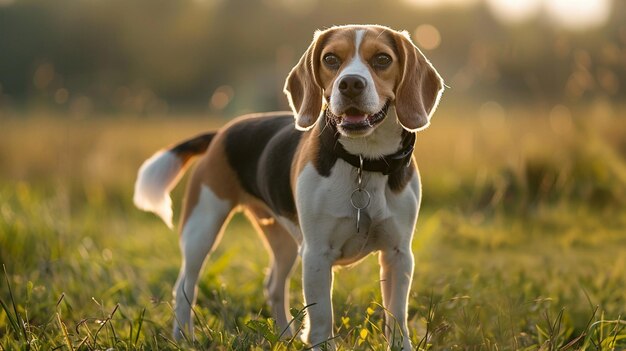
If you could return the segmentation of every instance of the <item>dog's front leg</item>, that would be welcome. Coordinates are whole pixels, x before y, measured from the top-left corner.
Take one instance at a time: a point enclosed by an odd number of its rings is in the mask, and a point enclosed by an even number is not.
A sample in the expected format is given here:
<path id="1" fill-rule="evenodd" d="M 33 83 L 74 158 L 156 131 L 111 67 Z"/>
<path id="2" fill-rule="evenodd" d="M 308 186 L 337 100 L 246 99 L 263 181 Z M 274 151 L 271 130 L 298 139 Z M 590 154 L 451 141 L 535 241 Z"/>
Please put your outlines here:
<path id="1" fill-rule="evenodd" d="M 412 350 L 410 341 L 407 323 L 407 312 L 408 296 L 412 279 L 414 266 L 414 258 L 409 245 L 405 247 L 395 247 L 382 251 L 380 256 L 381 274 L 381 285 L 383 298 L 383 302 L 385 309 L 385 334 L 390 344 L 390 348 L 396 349 L 401 346 L 403 350 Z"/>
<path id="2" fill-rule="evenodd" d="M 330 249 L 322 250 L 318 248 L 314 249 L 305 245 L 303 249 L 302 257 L 303 273 L 303 285 L 305 305 L 308 306 L 306 312 L 305 329 L 303 333 L 304 341 L 314 347 L 314 350 L 325 349 L 334 349 L 334 344 L 331 340 L 333 336 L 333 322 L 332 297 L 331 299 L 333 275 L 332 270 L 333 256 Z"/>

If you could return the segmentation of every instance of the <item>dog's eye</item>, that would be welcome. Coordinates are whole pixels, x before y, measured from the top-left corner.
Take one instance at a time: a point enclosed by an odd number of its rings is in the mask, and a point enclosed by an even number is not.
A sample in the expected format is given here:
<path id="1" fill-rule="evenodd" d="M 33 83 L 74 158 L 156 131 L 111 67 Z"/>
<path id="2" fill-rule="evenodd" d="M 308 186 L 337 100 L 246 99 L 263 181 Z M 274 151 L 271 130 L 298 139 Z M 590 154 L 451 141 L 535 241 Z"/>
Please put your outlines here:
<path id="1" fill-rule="evenodd" d="M 324 55 L 323 60 L 324 62 L 329 68 L 336 69 L 341 65 L 341 59 L 336 55 L 331 53 L 327 53 L 329 54 Z"/>
<path id="2" fill-rule="evenodd" d="M 382 53 L 374 56 L 371 61 L 371 64 L 374 68 L 379 69 L 384 69 L 388 67 L 391 63 L 392 62 L 392 58 L 387 54 Z"/>

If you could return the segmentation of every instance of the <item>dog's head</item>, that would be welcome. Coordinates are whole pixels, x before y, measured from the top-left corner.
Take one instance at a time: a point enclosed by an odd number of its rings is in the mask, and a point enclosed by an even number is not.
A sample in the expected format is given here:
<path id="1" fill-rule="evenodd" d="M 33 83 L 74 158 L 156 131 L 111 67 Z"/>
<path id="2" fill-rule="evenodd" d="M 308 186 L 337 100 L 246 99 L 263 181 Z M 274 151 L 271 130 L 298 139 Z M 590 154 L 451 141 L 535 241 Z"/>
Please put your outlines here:
<path id="1" fill-rule="evenodd" d="M 436 70 L 412 42 L 407 32 L 398 32 L 382 26 L 372 25 L 351 25 L 334 27 L 323 31 L 317 31 L 311 44 L 287 78 L 284 90 L 295 114 L 297 129 L 309 130 L 327 107 L 340 133 L 353 137 L 369 135 L 385 119 L 390 106 L 394 104 L 399 123 L 408 131 L 418 131 L 428 126 L 430 118 L 436 107 L 443 90 L 443 82 Z"/>

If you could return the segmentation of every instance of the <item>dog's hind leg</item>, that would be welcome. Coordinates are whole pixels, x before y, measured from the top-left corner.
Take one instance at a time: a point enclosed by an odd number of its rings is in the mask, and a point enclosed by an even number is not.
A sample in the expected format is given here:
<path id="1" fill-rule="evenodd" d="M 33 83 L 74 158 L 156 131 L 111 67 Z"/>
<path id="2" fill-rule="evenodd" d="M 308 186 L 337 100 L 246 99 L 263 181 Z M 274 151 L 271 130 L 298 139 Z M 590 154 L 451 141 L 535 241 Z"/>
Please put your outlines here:
<path id="1" fill-rule="evenodd" d="M 180 244 L 182 256 L 182 266 L 173 292 L 175 303 L 175 316 L 173 334 L 176 339 L 180 339 L 185 332 L 189 339 L 193 339 L 193 319 L 191 315 L 193 304 L 195 303 L 198 277 L 206 257 L 218 241 L 224 223 L 232 210 L 233 206 L 231 202 L 217 197 L 209 187 L 198 182 L 193 186 L 189 188 L 188 196 L 192 194 L 197 195 L 197 201 L 192 208 L 186 208 L 185 211 L 190 211 L 182 217 L 186 218 L 181 229 Z"/>
<path id="2" fill-rule="evenodd" d="M 289 325 L 289 298 L 288 279 L 293 269 L 298 253 L 298 248 L 295 241 L 289 232 L 268 213 L 264 210 L 256 208 L 249 208 L 249 215 L 260 233 L 263 233 L 264 240 L 268 249 L 271 254 L 271 267 L 265 281 L 265 294 L 269 304 L 273 318 L 275 318 L 279 332 L 284 332 L 283 336 L 289 336 L 293 335 L 293 329 Z"/>

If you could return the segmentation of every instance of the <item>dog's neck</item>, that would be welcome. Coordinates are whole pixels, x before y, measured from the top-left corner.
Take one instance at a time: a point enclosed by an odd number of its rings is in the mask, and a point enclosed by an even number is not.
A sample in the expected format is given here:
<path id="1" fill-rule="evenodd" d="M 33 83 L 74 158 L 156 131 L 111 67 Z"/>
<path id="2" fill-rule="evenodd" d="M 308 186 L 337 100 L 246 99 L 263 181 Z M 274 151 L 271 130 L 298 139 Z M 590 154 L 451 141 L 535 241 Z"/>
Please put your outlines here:
<path id="1" fill-rule="evenodd" d="M 358 137 L 352 138 L 340 135 L 338 140 L 348 153 L 355 155 L 361 155 L 365 158 L 373 159 L 377 159 L 387 155 L 392 154 L 399 150 L 401 146 L 404 130 L 398 122 L 395 113 L 395 109 L 391 107 L 386 118 L 370 135 L 363 137 Z"/>
<path id="2" fill-rule="evenodd" d="M 402 174 L 396 172 L 410 164 L 411 157 L 415 141 L 415 134 L 404 130 L 400 126 L 394 127 L 395 117 L 386 117 L 390 120 L 383 121 L 372 135 L 358 139 L 345 137 L 340 134 L 332 119 L 327 118 L 326 112 L 319 118 L 323 119 L 318 124 L 315 134 L 319 136 L 319 152 L 314 163 L 318 173 L 327 177 L 338 158 L 357 168 L 361 168 L 366 171 L 381 173 L 385 175 Z M 344 146 L 349 145 L 351 150 Z"/>

